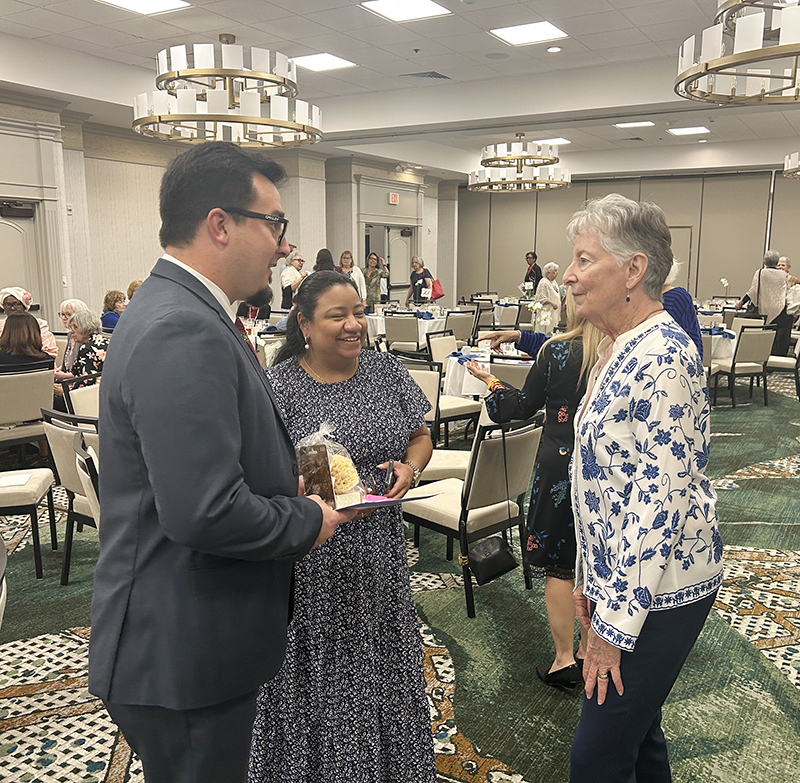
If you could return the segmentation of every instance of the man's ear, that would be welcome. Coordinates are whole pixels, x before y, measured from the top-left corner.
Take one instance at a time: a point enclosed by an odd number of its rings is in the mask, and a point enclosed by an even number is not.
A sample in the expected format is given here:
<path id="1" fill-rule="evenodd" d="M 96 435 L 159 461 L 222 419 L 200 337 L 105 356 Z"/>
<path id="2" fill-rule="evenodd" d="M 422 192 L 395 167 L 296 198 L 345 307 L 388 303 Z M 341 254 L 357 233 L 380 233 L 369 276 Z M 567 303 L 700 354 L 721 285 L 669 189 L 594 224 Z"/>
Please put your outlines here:
<path id="1" fill-rule="evenodd" d="M 227 230 L 232 220 L 231 216 L 220 208 L 213 208 L 207 215 L 204 222 L 204 227 L 208 234 L 210 239 L 216 244 L 227 246 L 230 238 Z"/>

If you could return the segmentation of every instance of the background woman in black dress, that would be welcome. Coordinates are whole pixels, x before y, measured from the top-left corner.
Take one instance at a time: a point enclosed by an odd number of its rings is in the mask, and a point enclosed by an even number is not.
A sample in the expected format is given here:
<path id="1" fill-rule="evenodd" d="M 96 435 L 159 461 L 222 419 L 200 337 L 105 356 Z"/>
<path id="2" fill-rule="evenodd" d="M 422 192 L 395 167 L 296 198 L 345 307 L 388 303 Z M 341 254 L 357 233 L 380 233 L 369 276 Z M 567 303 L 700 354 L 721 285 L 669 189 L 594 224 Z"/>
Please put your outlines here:
<path id="1" fill-rule="evenodd" d="M 536 667 L 537 676 L 546 684 L 571 690 L 581 682 L 580 671 L 574 656 L 574 604 L 572 599 L 576 547 L 569 478 L 569 467 L 574 441 L 573 421 L 579 404 L 585 392 L 588 374 L 597 357 L 597 347 L 603 335 L 588 323 L 574 316 L 574 303 L 569 295 L 567 304 L 570 330 L 552 338 L 542 346 L 521 391 L 495 379 L 474 360 L 466 365 L 470 373 L 487 383 L 492 393 L 486 399 L 487 412 L 493 421 L 502 422 L 530 417 L 544 406 L 546 410 L 545 426 L 539 449 L 527 521 L 524 551 L 526 566 L 532 575 L 545 578 L 545 597 L 548 617 L 555 648 L 555 657 L 552 665 L 542 664 Z"/>

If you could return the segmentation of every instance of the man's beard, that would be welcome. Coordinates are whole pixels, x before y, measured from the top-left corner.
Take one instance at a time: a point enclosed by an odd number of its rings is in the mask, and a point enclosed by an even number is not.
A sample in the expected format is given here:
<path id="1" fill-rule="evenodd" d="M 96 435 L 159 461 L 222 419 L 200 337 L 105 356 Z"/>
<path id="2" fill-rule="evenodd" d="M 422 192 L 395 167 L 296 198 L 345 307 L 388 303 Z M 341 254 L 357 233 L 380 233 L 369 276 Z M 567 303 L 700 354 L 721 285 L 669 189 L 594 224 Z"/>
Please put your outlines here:
<path id="1" fill-rule="evenodd" d="M 268 286 L 259 290 L 246 299 L 248 304 L 254 307 L 262 307 L 268 304 L 270 304 L 273 298 L 273 290 Z"/>

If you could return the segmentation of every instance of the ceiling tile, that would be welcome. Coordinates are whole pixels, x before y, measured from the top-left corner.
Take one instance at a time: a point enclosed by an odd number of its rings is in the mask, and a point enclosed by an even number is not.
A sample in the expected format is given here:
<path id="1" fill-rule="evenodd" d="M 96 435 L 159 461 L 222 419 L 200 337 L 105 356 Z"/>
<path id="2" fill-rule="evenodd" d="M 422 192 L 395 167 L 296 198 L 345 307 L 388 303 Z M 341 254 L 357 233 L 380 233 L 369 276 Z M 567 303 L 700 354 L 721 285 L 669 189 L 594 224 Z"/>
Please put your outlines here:
<path id="1" fill-rule="evenodd" d="M 607 0 L 608 3 L 617 9 L 626 9 L 631 7 L 649 5 L 663 2 L 663 0 Z"/>
<path id="2" fill-rule="evenodd" d="M 330 32 L 321 36 L 313 36 L 302 39 L 297 43 L 301 43 L 317 52 L 328 52 L 348 59 L 350 54 L 374 42 L 365 39 L 361 40 L 357 39 L 339 32 Z"/>
<path id="3" fill-rule="evenodd" d="M 164 43 L 157 41 L 141 41 L 137 43 L 122 46 L 115 48 L 119 51 L 147 58 L 155 59 L 160 51 L 165 48 Z"/>
<path id="4" fill-rule="evenodd" d="M 456 50 L 443 44 L 441 40 L 436 41 L 428 39 L 416 39 L 406 42 L 386 45 L 379 51 L 387 51 L 404 58 L 414 61 L 420 58 L 448 54 L 461 50 Z"/>
<path id="5" fill-rule="evenodd" d="M 529 0 L 523 4 L 540 14 L 544 20 L 552 21 L 613 10 L 612 6 L 605 0 L 573 0 L 569 2 L 562 0 Z"/>
<path id="6" fill-rule="evenodd" d="M 606 61 L 601 53 L 586 50 L 586 51 L 569 52 L 566 48 L 563 52 L 553 55 L 547 55 L 546 61 L 552 70 L 572 70 L 580 68 L 591 67 L 605 63 Z"/>
<path id="7" fill-rule="evenodd" d="M 356 28 L 361 29 L 385 24 L 385 20 L 375 14 L 369 12 L 357 5 L 350 6 L 305 14 L 306 18 L 337 31 L 346 32 Z"/>
<path id="8" fill-rule="evenodd" d="M 487 79 L 497 79 L 498 73 L 489 66 L 487 60 L 487 65 L 480 65 L 474 64 L 468 67 L 464 67 L 451 70 L 448 73 L 452 80 L 465 82 L 476 81 Z"/>
<path id="9" fill-rule="evenodd" d="M 640 26 L 639 29 L 652 41 L 656 42 L 679 39 L 684 42 L 690 35 L 700 34 L 706 25 L 698 22 L 695 18 L 686 20 L 679 20 L 652 25 Z"/>
<path id="10" fill-rule="evenodd" d="M 643 26 L 689 19 L 696 19 L 701 26 L 709 26 L 712 20 L 704 14 L 693 0 L 664 0 L 657 4 L 646 4 L 642 6 L 627 8 L 620 12 L 626 18 L 637 26 Z"/>
<path id="11" fill-rule="evenodd" d="M 155 58 L 143 57 L 116 48 L 97 49 L 94 55 L 111 60 L 141 67 L 152 69 L 155 75 L 156 69 Z"/>
<path id="12" fill-rule="evenodd" d="M 398 43 L 413 40 L 419 37 L 419 33 L 411 29 L 406 25 L 387 23 L 380 26 L 368 28 L 363 30 L 355 29 L 350 32 L 352 36 L 367 43 L 374 45 L 382 45 L 390 43 Z"/>
<path id="13" fill-rule="evenodd" d="M 128 33 L 125 33 L 105 27 L 98 26 L 70 32 L 68 37 L 90 43 L 97 47 L 106 48 L 111 48 L 133 44 L 141 42 L 141 39 Z"/>
<path id="14" fill-rule="evenodd" d="M 632 27 L 627 29 L 604 32 L 581 36 L 576 37 L 578 40 L 591 50 L 600 50 L 612 48 L 624 47 L 632 45 L 650 42 L 648 38 L 637 29 Z"/>
<path id="15" fill-rule="evenodd" d="M 479 32 L 471 34 L 440 38 L 435 41 L 451 50 L 462 53 L 468 56 L 474 56 L 482 58 L 485 53 L 499 53 L 510 55 L 530 49 L 530 47 L 511 47 L 501 42 L 493 36 L 485 32 Z"/>
<path id="16" fill-rule="evenodd" d="M 3 33 L 27 39 L 31 39 L 43 37 L 49 35 L 49 31 L 26 25 L 19 24 L 5 19 L 0 19 L 0 33 Z"/>
<path id="17" fill-rule="evenodd" d="M 368 69 L 364 68 L 349 68 L 331 73 L 339 80 L 352 84 L 360 85 L 376 91 L 395 89 L 403 89 L 407 87 L 407 83 L 403 80 Z"/>
<path id="18" fill-rule="evenodd" d="M 59 34 L 52 34 L 36 39 L 44 43 L 70 50 L 93 54 L 99 48 L 96 44 Z"/>
<path id="19" fill-rule="evenodd" d="M 664 56 L 660 49 L 653 43 L 649 42 L 612 49 L 603 49 L 598 52 L 601 56 L 609 62 L 617 62 L 650 59 L 663 58 Z"/>
<path id="20" fill-rule="evenodd" d="M 447 16 L 413 22 L 405 23 L 401 26 L 420 36 L 433 39 L 441 37 L 474 33 L 484 31 L 482 27 L 473 24 L 458 15 Z"/>
<path id="21" fill-rule="evenodd" d="M 796 135 L 800 135 L 800 108 L 795 110 L 785 110 L 781 112 L 786 120 L 792 127 L 794 130 Z"/>
<path id="22" fill-rule="evenodd" d="M 0 18 L 11 14 L 33 9 L 33 5 L 15 0 L 0 0 Z"/>
<path id="23" fill-rule="evenodd" d="M 354 0 L 273 0 L 274 4 L 290 11 L 294 14 L 301 15 L 353 5 Z"/>
<path id="24" fill-rule="evenodd" d="M 182 29 L 192 32 L 204 33 L 213 30 L 218 30 L 228 26 L 238 26 L 239 22 L 204 8 L 194 7 L 182 10 L 180 17 L 175 18 L 174 23 Z"/>
<path id="25" fill-rule="evenodd" d="M 45 35 L 49 33 L 62 33 L 88 26 L 87 22 L 52 12 L 46 9 L 36 8 L 13 14 L 7 17 L 8 21 L 37 28 Z"/>
<path id="26" fill-rule="evenodd" d="M 673 57 L 677 60 L 679 50 L 686 38 L 667 41 L 659 41 L 655 43 L 661 51 L 667 56 Z"/>
<path id="27" fill-rule="evenodd" d="M 746 125 L 741 120 L 738 116 L 723 114 L 716 117 L 713 123 L 708 125 L 713 131 L 715 137 L 721 141 L 735 141 L 754 140 L 758 138 L 756 134 Z M 665 133 L 664 136 L 671 135 Z M 698 118 L 697 123 L 701 122 Z M 682 121 L 680 124 L 685 125 Z"/>
<path id="28" fill-rule="evenodd" d="M 502 61 L 493 61 L 488 67 L 500 74 L 508 76 L 523 75 L 550 71 L 550 66 L 544 62 L 533 58 Z"/>
<path id="29" fill-rule="evenodd" d="M 47 8 L 52 11 L 99 25 L 131 19 L 140 16 L 132 12 L 93 0 L 68 0 L 68 2 L 59 2 Z M 2 4 L 5 0 L 0 0 L 0 9 L 2 9 Z"/>
<path id="30" fill-rule="evenodd" d="M 794 135 L 794 131 L 792 126 L 786 119 L 781 112 L 753 112 L 740 117 L 741 121 L 761 139 L 778 138 L 790 137 Z M 715 130 L 715 124 L 710 127 Z"/>
<path id="31" fill-rule="evenodd" d="M 602 32 L 625 29 L 632 27 L 632 23 L 619 13 L 614 11 L 599 13 L 592 13 L 563 20 L 558 26 L 570 35 L 579 36 Z"/>
<path id="32" fill-rule="evenodd" d="M 111 23 L 105 26 L 119 31 L 128 33 L 137 37 L 149 40 L 155 40 L 177 35 L 182 32 L 180 28 L 172 24 L 168 24 L 151 17 L 145 17 L 139 16 L 139 18 L 118 22 Z"/>
<path id="33" fill-rule="evenodd" d="M 27 5 L 35 7 L 44 7 L 49 6 L 62 1 L 63 0 L 23 0 Z"/>
<path id="34" fill-rule="evenodd" d="M 496 8 L 475 10 L 471 10 L 474 6 L 465 8 L 461 16 L 469 22 L 485 31 L 496 28 L 544 21 L 544 17 L 528 6 L 517 3 Z"/>
<path id="35" fill-rule="evenodd" d="M 455 71 L 459 69 L 474 67 L 475 65 L 474 61 L 459 53 L 453 52 L 454 53 L 423 58 L 419 58 L 413 62 L 419 65 L 422 69 L 436 71 L 452 77 Z"/>
<path id="36" fill-rule="evenodd" d="M 204 10 L 219 14 L 227 18 L 233 19 L 243 24 L 250 24 L 258 22 L 265 22 L 293 16 L 292 12 L 283 8 L 261 0 L 221 0 L 221 1 L 203 5 Z"/>
<path id="37" fill-rule="evenodd" d="M 300 40 L 306 38 L 329 33 L 331 29 L 302 17 L 292 17 L 253 24 L 258 28 L 269 33 L 271 37 L 287 40 Z"/>

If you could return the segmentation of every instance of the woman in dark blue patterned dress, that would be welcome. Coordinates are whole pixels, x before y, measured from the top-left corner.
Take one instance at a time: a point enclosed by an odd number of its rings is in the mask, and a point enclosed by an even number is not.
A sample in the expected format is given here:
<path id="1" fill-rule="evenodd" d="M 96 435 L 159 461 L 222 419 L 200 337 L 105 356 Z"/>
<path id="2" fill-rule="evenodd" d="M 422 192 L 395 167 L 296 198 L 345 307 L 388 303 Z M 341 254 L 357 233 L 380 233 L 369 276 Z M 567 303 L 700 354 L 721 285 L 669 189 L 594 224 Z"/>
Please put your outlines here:
<path id="1" fill-rule="evenodd" d="M 538 454 L 526 528 L 525 557 L 526 567 L 533 576 L 545 578 L 545 600 L 555 651 L 554 663 L 537 665 L 536 674 L 547 685 L 569 690 L 576 688 L 582 679 L 573 653 L 575 612 L 572 596 L 575 575 L 576 543 L 570 493 L 569 466 L 574 440 L 573 420 L 579 403 L 586 390 L 586 377 L 596 358 L 596 347 L 603 335 L 574 314 L 574 302 L 568 296 L 567 304 L 571 327 L 567 333 L 554 337 L 542 346 L 521 391 L 497 380 L 473 361 L 467 365 L 468 371 L 488 384 L 492 392 L 486 399 L 487 412 L 493 421 L 502 422 L 531 417 L 544 406 L 546 411 L 545 427 Z"/>
<path id="2" fill-rule="evenodd" d="M 397 505 L 341 525 L 334 536 L 295 565 L 295 602 L 285 662 L 278 676 L 261 688 L 253 734 L 250 783 L 411 783 L 435 783 L 435 767 L 431 726 L 423 678 L 421 640 L 410 588 L 401 513 Z M 267 374 L 295 444 L 327 423 L 334 427 L 332 437 L 347 448 L 363 483 L 383 493 L 386 462 L 393 459 L 396 482 L 390 496 L 402 496 L 415 482 L 431 455 L 431 440 L 423 420 L 430 404 L 400 362 L 390 355 L 361 350 L 366 331 L 363 303 L 351 280 L 335 272 L 316 272 L 298 290 L 288 326 L 287 342 Z"/>

